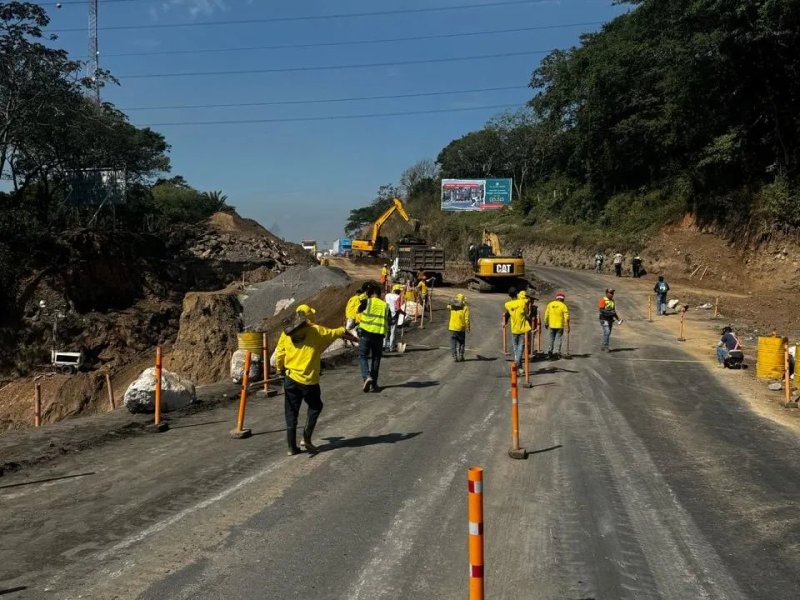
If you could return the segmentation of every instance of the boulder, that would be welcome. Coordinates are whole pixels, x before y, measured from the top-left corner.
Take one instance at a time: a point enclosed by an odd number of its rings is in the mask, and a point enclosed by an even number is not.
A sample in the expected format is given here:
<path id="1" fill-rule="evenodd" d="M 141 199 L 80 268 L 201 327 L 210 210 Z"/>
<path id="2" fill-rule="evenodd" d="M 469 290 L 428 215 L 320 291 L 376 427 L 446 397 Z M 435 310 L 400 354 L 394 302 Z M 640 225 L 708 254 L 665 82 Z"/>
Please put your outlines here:
<path id="1" fill-rule="evenodd" d="M 230 364 L 230 375 L 233 382 L 238 384 L 242 382 L 246 352 L 245 350 L 238 350 L 233 353 Z M 250 381 L 262 380 L 262 363 L 260 353 L 251 353 L 251 360 L 249 376 Z"/>
<path id="2" fill-rule="evenodd" d="M 190 381 L 182 378 L 176 373 L 162 369 L 161 396 L 161 412 L 167 412 L 174 411 L 186 407 L 196 401 L 196 393 L 194 384 Z M 124 395 L 124 404 L 131 413 L 153 413 L 155 400 L 155 367 L 149 367 L 128 387 Z"/>

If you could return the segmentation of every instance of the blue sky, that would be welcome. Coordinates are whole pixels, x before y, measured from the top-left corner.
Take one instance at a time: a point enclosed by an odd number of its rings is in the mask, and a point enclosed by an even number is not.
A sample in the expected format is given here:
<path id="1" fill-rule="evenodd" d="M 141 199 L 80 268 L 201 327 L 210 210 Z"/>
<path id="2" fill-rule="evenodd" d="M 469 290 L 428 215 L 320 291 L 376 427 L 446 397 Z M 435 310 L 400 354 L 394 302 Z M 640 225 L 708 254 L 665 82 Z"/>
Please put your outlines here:
<path id="1" fill-rule="evenodd" d="M 100 62 L 120 79 L 121 86 L 104 90 L 103 97 L 127 112 L 135 124 L 296 118 L 470 108 L 494 105 L 523 105 L 532 94 L 525 86 L 542 55 L 533 52 L 575 45 L 581 32 L 598 29 L 597 24 L 488 35 L 370 44 L 217 52 L 201 52 L 214 49 L 374 40 L 606 21 L 626 9 L 605 0 L 541 1 L 490 7 L 348 18 L 250 22 L 254 20 L 486 4 L 497 0 L 412 0 L 389 3 L 361 0 L 287 2 L 263 0 L 100 0 Z M 158 125 L 172 147 L 173 174 L 180 174 L 200 190 L 223 190 L 242 215 L 255 219 L 292 241 L 308 238 L 329 241 L 341 236 L 349 209 L 369 203 L 380 184 L 396 182 L 404 169 L 420 159 L 434 158 L 447 142 L 479 127 L 500 109 L 484 109 L 410 116 L 226 125 Z M 51 31 L 59 33 L 59 44 L 76 57 L 87 54 L 87 3 L 65 0 L 61 9 L 46 5 L 52 17 Z M 409 61 L 521 52 L 531 55 L 452 62 L 341 69 L 172 77 L 134 77 L 130 76 L 203 71 L 220 72 Z M 409 98 L 225 108 L 132 110 L 147 107 L 332 99 L 478 89 L 521 86 L 516 89 Z M 235 25 L 200 25 L 227 20 L 245 21 Z"/>

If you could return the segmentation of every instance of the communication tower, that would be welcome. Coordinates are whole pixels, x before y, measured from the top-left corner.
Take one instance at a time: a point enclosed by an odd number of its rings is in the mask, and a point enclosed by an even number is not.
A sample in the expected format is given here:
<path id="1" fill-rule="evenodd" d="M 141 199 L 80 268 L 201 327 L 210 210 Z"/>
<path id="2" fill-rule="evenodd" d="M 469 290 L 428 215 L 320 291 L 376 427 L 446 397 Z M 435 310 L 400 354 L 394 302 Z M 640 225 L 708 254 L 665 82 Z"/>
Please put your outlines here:
<path id="1" fill-rule="evenodd" d="M 100 103 L 99 60 L 98 31 L 98 0 L 88 0 L 89 9 L 88 16 L 88 21 L 89 49 L 88 55 L 89 59 L 87 67 L 89 72 L 88 74 L 91 79 L 93 84 L 95 101 L 98 105 Z"/>

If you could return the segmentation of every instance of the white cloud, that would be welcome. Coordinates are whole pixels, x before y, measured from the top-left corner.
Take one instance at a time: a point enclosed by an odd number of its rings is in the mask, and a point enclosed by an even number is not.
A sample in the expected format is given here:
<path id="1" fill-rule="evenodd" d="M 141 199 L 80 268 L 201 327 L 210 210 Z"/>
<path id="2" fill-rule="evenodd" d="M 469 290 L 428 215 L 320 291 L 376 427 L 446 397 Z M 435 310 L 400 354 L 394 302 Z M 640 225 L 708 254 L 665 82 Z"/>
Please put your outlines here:
<path id="1" fill-rule="evenodd" d="M 191 17 L 205 16 L 209 16 L 219 11 L 223 12 L 229 10 L 229 4 L 227 0 L 162 0 L 161 7 L 163 12 L 169 12 L 173 9 L 180 10 L 186 10 Z"/>

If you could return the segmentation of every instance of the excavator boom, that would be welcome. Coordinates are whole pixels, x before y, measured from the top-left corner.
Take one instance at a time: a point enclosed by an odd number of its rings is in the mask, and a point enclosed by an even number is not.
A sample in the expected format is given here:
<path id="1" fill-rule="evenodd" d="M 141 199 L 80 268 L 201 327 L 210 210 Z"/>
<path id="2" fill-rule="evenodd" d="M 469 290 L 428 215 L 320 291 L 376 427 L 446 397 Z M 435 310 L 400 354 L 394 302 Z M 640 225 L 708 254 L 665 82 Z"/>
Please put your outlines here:
<path id="1" fill-rule="evenodd" d="M 371 240 L 362 240 L 356 239 L 352 241 L 352 249 L 356 251 L 374 253 L 378 252 L 383 249 L 380 246 L 380 232 L 382 227 L 389 218 L 396 212 L 400 214 L 404 220 L 408 222 L 411 220 L 402 201 L 398 198 L 394 198 L 392 205 L 377 218 L 373 224 L 371 230 Z"/>

